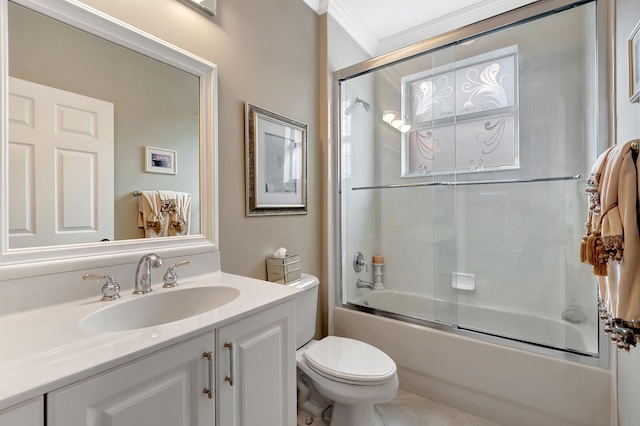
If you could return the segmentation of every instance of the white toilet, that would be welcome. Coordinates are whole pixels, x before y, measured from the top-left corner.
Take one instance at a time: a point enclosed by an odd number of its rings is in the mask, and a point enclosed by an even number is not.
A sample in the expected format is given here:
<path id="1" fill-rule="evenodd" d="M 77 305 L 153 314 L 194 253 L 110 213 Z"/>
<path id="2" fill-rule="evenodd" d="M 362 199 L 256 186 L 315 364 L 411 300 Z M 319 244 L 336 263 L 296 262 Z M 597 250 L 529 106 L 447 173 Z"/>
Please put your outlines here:
<path id="1" fill-rule="evenodd" d="M 298 399 L 298 424 L 318 426 L 370 426 L 374 424 L 373 404 L 391 401 L 396 394 L 399 385 L 394 361 L 382 351 L 368 344 L 356 340 L 333 336 L 329 336 L 319 341 L 312 340 L 315 333 L 318 290 L 319 280 L 314 276 L 303 274 L 302 279 L 289 285 L 304 290 L 296 300 L 297 320 L 296 347 Z"/>

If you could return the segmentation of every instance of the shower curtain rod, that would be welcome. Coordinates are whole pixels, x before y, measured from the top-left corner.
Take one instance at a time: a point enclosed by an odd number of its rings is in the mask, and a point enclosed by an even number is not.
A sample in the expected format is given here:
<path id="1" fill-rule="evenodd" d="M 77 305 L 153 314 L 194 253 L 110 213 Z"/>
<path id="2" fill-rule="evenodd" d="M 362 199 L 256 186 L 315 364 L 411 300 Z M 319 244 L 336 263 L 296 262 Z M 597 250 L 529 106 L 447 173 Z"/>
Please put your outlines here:
<path id="1" fill-rule="evenodd" d="M 545 182 L 552 181 L 556 181 L 577 180 L 583 177 L 580 173 L 577 175 L 554 177 L 536 178 L 511 179 L 493 180 L 466 181 L 458 182 L 436 181 L 438 182 L 424 182 L 401 184 L 393 184 L 373 186 L 359 187 L 352 188 L 352 190 L 382 189 L 395 188 L 417 187 L 432 186 L 453 186 L 476 185 L 498 184 L 515 183 Z"/>

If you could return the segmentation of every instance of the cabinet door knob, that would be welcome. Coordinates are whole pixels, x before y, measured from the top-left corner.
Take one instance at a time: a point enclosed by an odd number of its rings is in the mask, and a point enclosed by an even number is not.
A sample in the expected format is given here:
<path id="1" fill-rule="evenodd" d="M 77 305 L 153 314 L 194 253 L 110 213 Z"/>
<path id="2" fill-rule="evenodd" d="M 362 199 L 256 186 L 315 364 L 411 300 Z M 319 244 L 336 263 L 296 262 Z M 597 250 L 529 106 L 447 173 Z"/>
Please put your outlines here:
<path id="1" fill-rule="evenodd" d="M 203 357 L 208 360 L 208 387 L 203 388 L 203 393 L 207 395 L 209 399 L 213 399 L 213 352 L 209 351 L 203 353 Z"/>

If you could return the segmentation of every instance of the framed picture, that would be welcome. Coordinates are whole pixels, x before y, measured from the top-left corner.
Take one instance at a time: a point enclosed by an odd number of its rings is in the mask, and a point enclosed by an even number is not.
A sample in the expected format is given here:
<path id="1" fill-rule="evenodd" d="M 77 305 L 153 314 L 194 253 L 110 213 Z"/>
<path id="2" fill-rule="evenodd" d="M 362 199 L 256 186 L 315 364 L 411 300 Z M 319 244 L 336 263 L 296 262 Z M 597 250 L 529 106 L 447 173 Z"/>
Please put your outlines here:
<path id="1" fill-rule="evenodd" d="M 629 37 L 628 42 L 628 52 L 629 74 L 629 98 L 630 102 L 637 102 L 640 97 L 640 21 L 639 21 Z"/>
<path id="2" fill-rule="evenodd" d="M 145 172 L 150 173 L 173 174 L 173 175 L 177 174 L 177 152 L 173 150 L 169 150 L 155 147 L 145 146 Z"/>
<path id="3" fill-rule="evenodd" d="M 307 214 L 306 155 L 307 125 L 256 106 L 245 103 L 245 152 L 246 192 L 246 216 Z"/>

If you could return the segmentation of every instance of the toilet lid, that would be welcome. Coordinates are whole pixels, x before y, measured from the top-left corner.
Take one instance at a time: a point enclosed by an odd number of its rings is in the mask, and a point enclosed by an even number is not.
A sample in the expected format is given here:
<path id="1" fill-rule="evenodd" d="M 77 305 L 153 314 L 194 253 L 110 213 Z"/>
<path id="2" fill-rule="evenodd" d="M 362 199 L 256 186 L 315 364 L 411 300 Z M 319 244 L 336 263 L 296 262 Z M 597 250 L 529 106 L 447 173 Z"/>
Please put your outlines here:
<path id="1" fill-rule="evenodd" d="M 319 373 L 325 375 L 345 381 L 362 382 L 382 382 L 390 380 L 396 373 L 396 363 L 387 355 L 375 347 L 360 341 L 336 336 L 328 336 L 306 350 L 303 355 L 308 365 Z"/>

